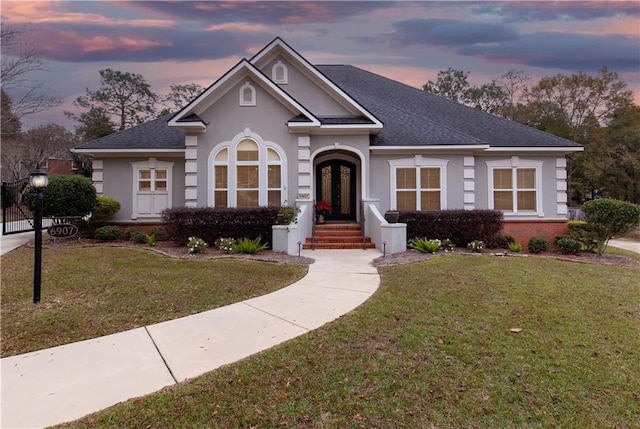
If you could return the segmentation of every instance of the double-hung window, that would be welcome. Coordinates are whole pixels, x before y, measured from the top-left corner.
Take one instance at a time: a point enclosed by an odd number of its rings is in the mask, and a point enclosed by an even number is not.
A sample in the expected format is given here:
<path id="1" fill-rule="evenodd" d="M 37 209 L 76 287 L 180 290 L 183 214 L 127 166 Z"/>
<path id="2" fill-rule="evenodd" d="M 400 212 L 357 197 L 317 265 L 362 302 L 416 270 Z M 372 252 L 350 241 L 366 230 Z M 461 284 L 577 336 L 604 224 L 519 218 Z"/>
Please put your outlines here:
<path id="1" fill-rule="evenodd" d="M 497 161 L 488 161 L 489 189 L 489 208 L 503 211 L 509 214 L 529 215 L 534 214 L 541 215 L 541 174 L 542 162 L 521 160 L 515 157 L 511 160 Z"/>
<path id="2" fill-rule="evenodd" d="M 428 159 L 418 156 L 414 158 L 389 161 L 392 170 L 391 195 L 391 206 L 397 210 L 406 211 L 433 211 L 445 209 L 445 191 L 444 180 L 447 160 Z"/>

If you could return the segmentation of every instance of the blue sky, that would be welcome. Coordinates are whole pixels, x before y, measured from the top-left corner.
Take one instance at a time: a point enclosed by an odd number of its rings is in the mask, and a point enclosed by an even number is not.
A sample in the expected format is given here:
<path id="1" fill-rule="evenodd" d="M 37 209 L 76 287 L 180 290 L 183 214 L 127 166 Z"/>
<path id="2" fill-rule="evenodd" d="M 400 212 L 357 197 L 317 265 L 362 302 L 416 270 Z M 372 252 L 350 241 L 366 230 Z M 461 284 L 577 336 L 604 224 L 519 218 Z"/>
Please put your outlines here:
<path id="1" fill-rule="evenodd" d="M 450 67 L 470 72 L 471 84 L 480 85 L 512 69 L 523 71 L 535 81 L 544 76 L 582 72 L 594 74 L 604 65 L 617 72 L 635 94 L 636 102 L 640 102 L 640 2 L 590 1 L 433 2 L 331 1 L 300 2 L 252 1 L 227 2 L 187 1 L 40 1 L 36 2 L 3 0 L 1 7 L 2 24 L 33 29 L 30 33 L 50 71 L 33 76 L 44 79 L 52 92 L 65 98 L 65 103 L 58 108 L 24 119 L 27 126 L 53 122 L 72 128 L 75 124 L 64 117 L 63 110 L 73 110 L 72 101 L 87 88 L 96 89 L 99 85 L 99 70 L 108 68 L 142 74 L 155 92 L 166 95 L 171 84 L 197 83 L 207 87 L 242 58 L 249 58 L 278 35 L 314 64 L 351 64 L 416 87 L 436 78 L 438 71 Z"/>

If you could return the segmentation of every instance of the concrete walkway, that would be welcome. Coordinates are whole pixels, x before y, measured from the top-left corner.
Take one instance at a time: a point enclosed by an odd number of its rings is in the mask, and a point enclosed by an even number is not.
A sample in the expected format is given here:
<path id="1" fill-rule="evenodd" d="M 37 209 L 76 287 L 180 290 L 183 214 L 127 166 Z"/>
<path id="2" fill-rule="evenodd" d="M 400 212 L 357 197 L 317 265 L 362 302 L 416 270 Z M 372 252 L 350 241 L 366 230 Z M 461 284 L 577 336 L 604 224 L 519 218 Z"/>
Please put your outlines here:
<path id="1" fill-rule="evenodd" d="M 620 239 L 611 239 L 608 244 L 609 246 L 623 249 L 628 250 L 635 252 L 640 253 L 640 242 L 628 240 Z"/>
<path id="2" fill-rule="evenodd" d="M 34 239 L 35 234 L 32 230 L 31 232 L 27 232 L 7 235 L 0 235 L 0 254 L 4 254 L 9 252 L 25 244 Z"/>
<path id="3" fill-rule="evenodd" d="M 367 300 L 378 288 L 380 280 L 377 270 L 370 262 L 381 254 L 374 250 L 318 250 L 304 251 L 301 255 L 315 259 L 304 278 L 290 286 L 267 295 L 194 315 L 116 334 L 2 359 L 0 365 L 2 390 L 0 426 L 4 428 L 20 428 L 43 427 L 73 420 L 131 398 L 145 395 L 236 361 L 313 330 L 347 313 Z"/>

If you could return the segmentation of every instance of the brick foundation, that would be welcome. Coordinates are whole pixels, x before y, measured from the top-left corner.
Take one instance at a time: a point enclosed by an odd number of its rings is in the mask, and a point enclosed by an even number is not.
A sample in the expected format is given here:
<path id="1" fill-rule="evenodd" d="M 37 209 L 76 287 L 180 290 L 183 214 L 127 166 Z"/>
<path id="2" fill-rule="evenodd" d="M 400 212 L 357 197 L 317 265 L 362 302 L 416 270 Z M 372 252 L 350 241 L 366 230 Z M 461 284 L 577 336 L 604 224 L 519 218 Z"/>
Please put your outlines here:
<path id="1" fill-rule="evenodd" d="M 120 227 L 122 233 L 124 233 L 128 227 L 137 228 L 143 231 L 144 233 L 149 234 L 154 228 L 162 229 L 164 225 L 161 221 L 145 221 L 141 222 L 131 221 L 114 221 L 109 223 L 116 225 Z"/>
<path id="2" fill-rule="evenodd" d="M 504 219 L 504 226 L 502 234 L 506 235 L 510 235 L 514 237 L 517 243 L 522 244 L 525 249 L 531 237 L 544 237 L 552 248 L 556 235 L 568 235 L 567 220 L 508 220 Z"/>

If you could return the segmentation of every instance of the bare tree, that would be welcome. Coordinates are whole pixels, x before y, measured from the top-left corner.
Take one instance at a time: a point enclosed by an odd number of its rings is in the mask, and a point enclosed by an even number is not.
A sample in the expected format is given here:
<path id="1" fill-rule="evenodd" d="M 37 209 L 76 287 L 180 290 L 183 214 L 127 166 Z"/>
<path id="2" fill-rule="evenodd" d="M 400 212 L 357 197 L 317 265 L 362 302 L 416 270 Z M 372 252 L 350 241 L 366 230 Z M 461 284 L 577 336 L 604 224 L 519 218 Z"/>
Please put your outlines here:
<path id="1" fill-rule="evenodd" d="M 54 158 L 72 160 L 70 149 L 77 144 L 77 140 L 73 133 L 58 124 L 48 124 L 32 128 L 15 137 L 2 140 L 2 170 L 3 180 L 16 180 L 29 174 L 37 164 L 45 164 L 47 160 Z"/>
<path id="2" fill-rule="evenodd" d="M 30 30 L 13 28 L 4 24 L 0 30 L 0 42 L 2 46 L 2 55 L 0 73 L 0 84 L 3 91 L 11 96 L 12 113 L 19 120 L 28 115 L 47 110 L 60 104 L 62 99 L 49 93 L 44 81 L 33 79 L 29 76 L 33 72 L 47 70 L 34 44 L 27 36 Z M 14 120 L 10 116 L 6 119 L 3 115 L 1 126 L 10 125 L 5 121 Z"/>

